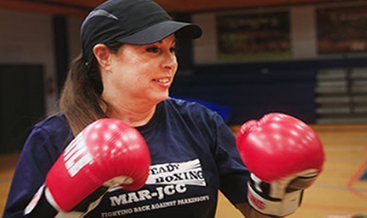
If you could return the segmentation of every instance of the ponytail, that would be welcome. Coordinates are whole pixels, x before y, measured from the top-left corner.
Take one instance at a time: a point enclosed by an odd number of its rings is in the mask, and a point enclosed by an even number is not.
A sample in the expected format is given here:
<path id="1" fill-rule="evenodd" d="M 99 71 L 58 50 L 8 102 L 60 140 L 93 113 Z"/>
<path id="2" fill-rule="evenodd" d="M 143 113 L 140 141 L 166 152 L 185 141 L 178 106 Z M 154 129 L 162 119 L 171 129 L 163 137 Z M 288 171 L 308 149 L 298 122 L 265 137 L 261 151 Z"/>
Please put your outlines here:
<path id="1" fill-rule="evenodd" d="M 89 124 L 99 119 L 108 117 L 101 106 L 107 111 L 109 107 L 107 103 L 101 97 L 103 90 L 103 85 L 98 63 L 95 57 L 93 56 L 92 60 L 86 63 L 81 53 L 71 64 L 71 68 L 66 79 L 65 84 L 60 97 L 60 109 L 65 115 L 68 121 L 74 135 L 76 135 L 84 129 Z M 123 45 L 122 43 L 116 42 L 112 42 L 106 44 L 111 53 L 116 54 Z"/>
<path id="2" fill-rule="evenodd" d="M 65 115 L 68 121 L 74 135 L 76 135 L 88 125 L 98 119 L 108 117 L 102 110 L 100 106 L 103 101 L 100 96 L 101 96 L 103 89 L 102 81 L 95 57 L 87 66 L 81 54 L 72 62 L 71 68 L 66 79 L 64 87 L 61 94 L 60 103 L 60 109 Z"/>

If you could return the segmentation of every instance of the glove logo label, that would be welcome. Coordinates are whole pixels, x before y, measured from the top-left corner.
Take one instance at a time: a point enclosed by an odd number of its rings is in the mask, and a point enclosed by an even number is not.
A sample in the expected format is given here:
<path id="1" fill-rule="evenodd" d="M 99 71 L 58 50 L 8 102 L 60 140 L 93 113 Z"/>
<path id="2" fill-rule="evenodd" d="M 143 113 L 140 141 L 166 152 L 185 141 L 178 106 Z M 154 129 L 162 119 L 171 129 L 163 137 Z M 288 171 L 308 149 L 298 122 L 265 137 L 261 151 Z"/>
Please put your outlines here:
<path id="1" fill-rule="evenodd" d="M 251 205 L 259 209 L 259 210 L 263 210 L 265 209 L 265 205 L 264 202 L 259 199 L 256 198 L 251 191 L 250 189 L 248 192 L 248 198 Z"/>
<path id="2" fill-rule="evenodd" d="M 93 162 L 93 158 L 92 157 L 88 152 L 86 148 L 85 141 L 84 141 L 82 136 L 78 135 L 72 144 L 71 144 L 65 149 L 64 156 L 65 166 L 69 173 L 71 177 L 74 177 L 83 167 L 92 162 Z"/>

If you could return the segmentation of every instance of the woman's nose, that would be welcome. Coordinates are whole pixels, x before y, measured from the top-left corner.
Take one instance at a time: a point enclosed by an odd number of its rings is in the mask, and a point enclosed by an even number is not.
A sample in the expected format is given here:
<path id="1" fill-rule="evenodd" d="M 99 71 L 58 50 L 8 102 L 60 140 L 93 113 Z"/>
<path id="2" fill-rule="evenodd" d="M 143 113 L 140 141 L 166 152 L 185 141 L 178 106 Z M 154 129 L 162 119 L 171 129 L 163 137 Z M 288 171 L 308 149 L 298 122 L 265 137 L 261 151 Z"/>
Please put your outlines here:
<path id="1" fill-rule="evenodd" d="M 175 54 L 170 52 L 168 53 L 163 57 L 164 59 L 162 64 L 163 66 L 163 68 L 167 69 L 172 70 L 176 69 L 178 64 L 177 62 L 177 58 Z"/>

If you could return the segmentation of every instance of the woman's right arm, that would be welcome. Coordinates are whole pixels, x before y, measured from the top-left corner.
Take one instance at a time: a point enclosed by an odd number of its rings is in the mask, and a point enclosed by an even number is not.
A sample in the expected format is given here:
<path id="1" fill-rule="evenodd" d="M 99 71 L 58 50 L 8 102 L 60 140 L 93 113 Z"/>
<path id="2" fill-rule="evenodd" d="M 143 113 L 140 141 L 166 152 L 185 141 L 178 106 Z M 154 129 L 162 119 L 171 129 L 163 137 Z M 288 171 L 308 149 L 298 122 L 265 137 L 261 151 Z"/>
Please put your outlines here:
<path id="1" fill-rule="evenodd" d="M 54 142 L 50 138 L 48 134 L 44 129 L 35 126 L 24 145 L 21 155 L 18 161 L 12 182 L 4 212 L 3 218 L 18 218 L 24 216 L 24 210 L 37 191 L 44 183 L 47 173 L 60 154 L 60 151 L 54 146 Z"/>

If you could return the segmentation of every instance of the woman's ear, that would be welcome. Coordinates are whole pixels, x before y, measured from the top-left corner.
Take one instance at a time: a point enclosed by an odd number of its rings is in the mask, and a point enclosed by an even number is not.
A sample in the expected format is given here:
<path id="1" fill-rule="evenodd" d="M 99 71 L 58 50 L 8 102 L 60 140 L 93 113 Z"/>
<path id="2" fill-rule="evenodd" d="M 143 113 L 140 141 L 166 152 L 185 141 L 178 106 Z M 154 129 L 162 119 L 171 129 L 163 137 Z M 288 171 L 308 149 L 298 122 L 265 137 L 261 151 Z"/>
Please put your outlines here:
<path id="1" fill-rule="evenodd" d="M 98 44 L 94 46 L 93 51 L 96 58 L 100 66 L 101 67 L 107 70 L 108 70 L 109 66 L 110 66 L 111 54 L 110 50 L 108 49 L 106 45 L 102 44 Z"/>

